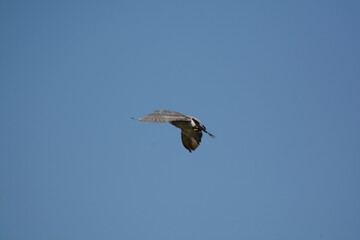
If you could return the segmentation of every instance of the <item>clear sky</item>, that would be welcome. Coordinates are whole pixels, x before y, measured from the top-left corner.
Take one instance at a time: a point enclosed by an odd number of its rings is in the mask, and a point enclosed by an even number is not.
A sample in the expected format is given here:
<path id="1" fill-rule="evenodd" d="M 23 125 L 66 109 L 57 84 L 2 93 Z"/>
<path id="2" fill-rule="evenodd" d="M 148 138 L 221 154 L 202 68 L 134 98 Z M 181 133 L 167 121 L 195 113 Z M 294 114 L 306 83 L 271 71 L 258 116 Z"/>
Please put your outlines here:
<path id="1" fill-rule="evenodd" d="M 208 240 L 227 239 L 360 240 L 360 1 L 124 1 L 0 1 L 0 239 L 8 240 L 107 239 Z M 180 130 L 170 125 L 134 121 L 130 117 L 141 117 L 158 109 L 168 109 L 185 113 L 201 119 L 216 139 L 204 135 L 201 146 L 191 154 L 181 145 Z"/>

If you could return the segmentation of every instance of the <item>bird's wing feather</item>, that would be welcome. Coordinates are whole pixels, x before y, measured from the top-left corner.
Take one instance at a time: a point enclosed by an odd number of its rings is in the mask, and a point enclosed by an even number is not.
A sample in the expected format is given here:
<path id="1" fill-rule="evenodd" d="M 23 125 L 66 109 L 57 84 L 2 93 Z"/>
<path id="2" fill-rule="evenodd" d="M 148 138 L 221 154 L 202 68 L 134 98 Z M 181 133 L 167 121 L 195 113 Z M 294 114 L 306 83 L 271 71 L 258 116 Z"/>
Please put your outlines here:
<path id="1" fill-rule="evenodd" d="M 157 122 L 162 122 L 181 121 L 191 121 L 191 117 L 185 114 L 180 113 L 178 112 L 167 110 L 157 110 L 150 114 L 143 117 L 136 119 L 140 121 Z"/>
<path id="2" fill-rule="evenodd" d="M 190 152 L 196 149 L 200 144 L 202 136 L 202 132 L 200 130 L 194 129 L 182 129 L 181 134 L 182 142 L 185 148 L 189 150 Z"/>

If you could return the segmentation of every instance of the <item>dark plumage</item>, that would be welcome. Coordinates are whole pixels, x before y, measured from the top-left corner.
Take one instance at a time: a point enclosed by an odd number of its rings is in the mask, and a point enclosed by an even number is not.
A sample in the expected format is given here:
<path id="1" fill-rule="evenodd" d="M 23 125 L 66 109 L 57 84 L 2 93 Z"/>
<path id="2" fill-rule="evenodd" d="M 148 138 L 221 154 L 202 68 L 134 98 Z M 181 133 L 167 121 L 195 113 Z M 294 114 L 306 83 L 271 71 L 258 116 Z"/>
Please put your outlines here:
<path id="1" fill-rule="evenodd" d="M 199 145 L 201 141 L 202 135 L 202 130 L 214 139 L 215 136 L 207 131 L 205 126 L 201 122 L 200 120 L 194 117 L 181 113 L 169 110 L 157 110 L 150 114 L 143 117 L 136 119 L 140 121 L 155 122 L 161 123 L 162 122 L 168 122 L 177 127 L 181 129 L 181 136 L 182 142 L 185 148 L 190 152 L 196 149 Z"/>

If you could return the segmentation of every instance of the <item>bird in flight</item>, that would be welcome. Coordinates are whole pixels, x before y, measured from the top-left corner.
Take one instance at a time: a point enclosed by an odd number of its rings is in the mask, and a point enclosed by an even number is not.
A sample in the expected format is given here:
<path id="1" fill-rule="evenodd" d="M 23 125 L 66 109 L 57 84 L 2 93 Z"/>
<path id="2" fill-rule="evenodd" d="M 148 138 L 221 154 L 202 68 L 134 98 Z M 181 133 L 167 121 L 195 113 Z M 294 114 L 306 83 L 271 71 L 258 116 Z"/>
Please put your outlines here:
<path id="1" fill-rule="evenodd" d="M 210 137 L 214 138 L 215 136 L 207 131 L 203 123 L 198 119 L 194 117 L 181 113 L 169 110 L 157 110 L 152 113 L 143 117 L 136 119 L 137 120 L 142 121 L 162 123 L 163 122 L 168 122 L 177 127 L 181 129 L 181 136 L 182 142 L 184 146 L 190 153 L 196 149 L 199 145 L 201 141 L 202 135 L 202 131 L 206 132 Z"/>

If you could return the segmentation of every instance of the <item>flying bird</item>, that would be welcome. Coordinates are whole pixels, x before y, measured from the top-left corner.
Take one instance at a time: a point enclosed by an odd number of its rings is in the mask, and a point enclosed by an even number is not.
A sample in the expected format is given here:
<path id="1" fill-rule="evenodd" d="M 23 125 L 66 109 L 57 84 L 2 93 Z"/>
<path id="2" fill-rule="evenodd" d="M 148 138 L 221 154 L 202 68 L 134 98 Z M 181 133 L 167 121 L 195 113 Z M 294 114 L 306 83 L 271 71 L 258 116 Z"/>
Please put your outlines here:
<path id="1" fill-rule="evenodd" d="M 157 110 L 152 113 L 143 117 L 137 119 L 135 120 L 150 122 L 158 122 L 156 123 L 168 122 L 177 127 L 181 129 L 181 137 L 183 145 L 190 153 L 196 149 L 199 145 L 201 141 L 202 135 L 202 131 L 206 132 L 210 137 L 214 138 L 215 136 L 207 131 L 203 123 L 198 119 L 194 117 L 181 113 L 169 110 Z"/>

